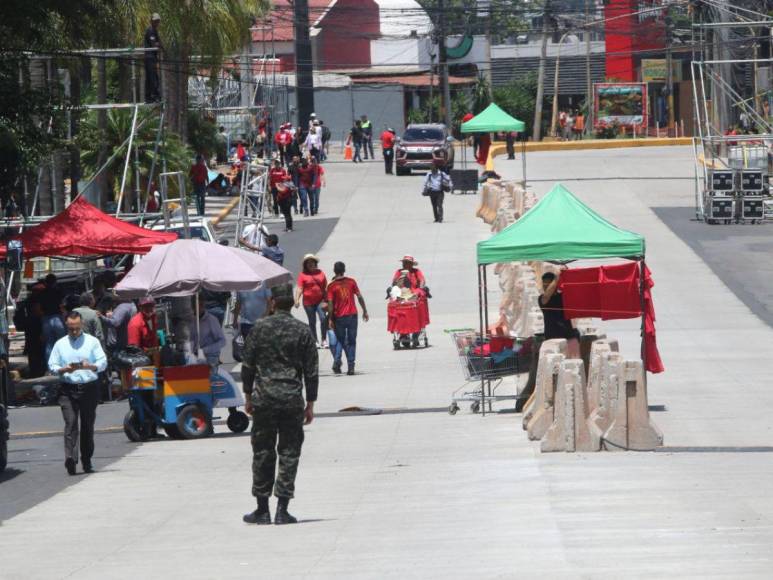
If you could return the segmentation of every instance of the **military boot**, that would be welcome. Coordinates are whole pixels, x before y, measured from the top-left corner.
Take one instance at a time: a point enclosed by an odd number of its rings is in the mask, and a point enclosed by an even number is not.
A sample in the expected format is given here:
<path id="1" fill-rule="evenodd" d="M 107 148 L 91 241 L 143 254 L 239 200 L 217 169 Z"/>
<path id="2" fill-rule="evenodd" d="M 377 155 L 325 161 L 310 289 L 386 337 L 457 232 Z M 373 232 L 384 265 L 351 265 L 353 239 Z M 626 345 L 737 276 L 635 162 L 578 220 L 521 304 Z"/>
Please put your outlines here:
<path id="1" fill-rule="evenodd" d="M 293 524 L 297 523 L 297 519 L 288 512 L 289 498 L 283 498 L 279 497 L 278 502 L 277 509 L 274 520 L 275 525 Z"/>
<path id="2" fill-rule="evenodd" d="M 268 525 L 272 523 L 270 514 L 268 497 L 258 497 L 258 509 L 253 512 L 244 515 L 242 520 L 246 523 L 260 525 Z"/>

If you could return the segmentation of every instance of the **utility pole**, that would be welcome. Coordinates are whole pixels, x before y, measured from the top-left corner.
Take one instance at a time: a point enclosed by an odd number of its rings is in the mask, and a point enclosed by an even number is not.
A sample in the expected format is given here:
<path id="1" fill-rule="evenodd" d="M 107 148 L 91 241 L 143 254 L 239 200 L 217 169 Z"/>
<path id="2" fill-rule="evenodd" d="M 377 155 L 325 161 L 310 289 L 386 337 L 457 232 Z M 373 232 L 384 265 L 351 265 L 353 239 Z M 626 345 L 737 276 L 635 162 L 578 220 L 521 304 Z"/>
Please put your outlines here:
<path id="1" fill-rule="evenodd" d="M 446 42 L 445 0 L 438 0 L 438 8 L 439 12 L 438 17 L 439 24 L 438 47 L 441 86 L 442 90 L 442 102 L 444 113 L 444 121 L 449 130 L 451 127 L 451 105 L 449 81 Z"/>
<path id="2" fill-rule="evenodd" d="M 298 119 L 298 123 L 302 128 L 307 127 L 310 116 L 314 109 L 314 86 L 312 54 L 309 27 L 309 15 L 308 0 L 295 0 L 294 5 L 295 58 L 296 70 L 296 88 Z"/>
<path id="3" fill-rule="evenodd" d="M 591 69 L 591 41 L 590 18 L 590 6 L 591 0 L 585 0 L 585 28 L 584 33 L 585 37 L 586 59 L 586 103 L 585 126 L 585 135 L 590 134 L 593 127 L 593 116 L 594 112 L 593 101 L 593 93 Z"/>
<path id="4" fill-rule="evenodd" d="M 543 14 L 542 40 L 538 74 L 538 82 L 533 130 L 533 141 L 541 141 L 541 130 L 544 94 L 545 67 L 547 52 L 547 44 L 549 29 L 548 19 L 549 9 L 549 3 L 546 3 Z"/>
<path id="5" fill-rule="evenodd" d="M 666 42 L 667 92 L 668 128 L 668 136 L 670 136 L 674 130 L 675 118 L 674 103 L 673 92 L 674 94 L 673 77 L 673 61 L 672 57 L 673 23 L 671 16 L 666 16 L 665 20 L 666 32 Z"/>

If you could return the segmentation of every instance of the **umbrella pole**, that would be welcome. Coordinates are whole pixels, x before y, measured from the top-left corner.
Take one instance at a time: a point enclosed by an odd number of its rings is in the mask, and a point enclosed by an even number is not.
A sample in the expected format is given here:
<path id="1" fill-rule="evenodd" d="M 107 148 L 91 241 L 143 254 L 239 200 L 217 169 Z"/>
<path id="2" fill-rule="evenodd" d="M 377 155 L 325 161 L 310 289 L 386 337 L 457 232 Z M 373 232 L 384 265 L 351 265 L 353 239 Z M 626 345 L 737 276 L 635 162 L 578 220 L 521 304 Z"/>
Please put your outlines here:
<path id="1" fill-rule="evenodd" d="M 522 143 L 521 149 L 522 155 L 522 181 L 524 192 L 525 193 L 527 185 L 526 168 L 526 141 L 524 135 L 524 139 L 520 142 Z"/>
<path id="2" fill-rule="evenodd" d="M 197 333 L 196 337 L 197 339 L 194 352 L 196 357 L 198 358 L 198 353 L 200 349 L 201 340 L 200 331 L 200 311 L 199 294 L 197 291 L 196 296 L 196 325 Z"/>

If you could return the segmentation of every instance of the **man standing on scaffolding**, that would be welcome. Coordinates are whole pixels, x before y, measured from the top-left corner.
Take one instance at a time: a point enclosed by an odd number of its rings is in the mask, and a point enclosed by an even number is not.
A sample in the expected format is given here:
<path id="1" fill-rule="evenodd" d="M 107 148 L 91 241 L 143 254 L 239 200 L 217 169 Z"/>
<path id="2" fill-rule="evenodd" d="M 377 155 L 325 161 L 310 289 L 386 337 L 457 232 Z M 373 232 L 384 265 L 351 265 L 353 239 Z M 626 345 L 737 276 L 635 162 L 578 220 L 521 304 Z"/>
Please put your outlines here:
<path id="1" fill-rule="evenodd" d="M 162 46 L 158 30 L 161 19 L 159 13 L 153 13 L 151 20 L 151 26 L 148 27 L 144 35 L 144 47 L 147 49 L 157 49 L 157 50 L 145 52 L 144 58 L 145 66 L 145 100 L 149 103 L 161 101 L 159 75 L 158 68 Z"/>

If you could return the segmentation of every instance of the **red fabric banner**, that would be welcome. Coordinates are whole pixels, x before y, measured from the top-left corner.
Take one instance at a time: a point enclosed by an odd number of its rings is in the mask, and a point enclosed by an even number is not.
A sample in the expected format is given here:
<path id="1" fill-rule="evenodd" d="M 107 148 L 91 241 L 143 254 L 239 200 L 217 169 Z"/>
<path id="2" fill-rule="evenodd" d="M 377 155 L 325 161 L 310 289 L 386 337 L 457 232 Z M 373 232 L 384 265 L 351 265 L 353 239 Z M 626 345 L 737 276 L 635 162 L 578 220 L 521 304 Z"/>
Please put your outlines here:
<path id="1" fill-rule="evenodd" d="M 642 296 L 639 264 L 635 261 L 627 264 L 565 270 L 560 274 L 559 287 L 563 298 L 564 314 L 567 319 L 582 318 L 599 318 L 609 320 L 634 318 L 642 315 L 642 302 L 644 306 L 644 349 L 646 361 L 646 370 L 653 373 L 659 373 L 665 370 L 657 348 L 655 326 L 655 315 L 651 289 L 654 285 L 649 269 L 644 266 L 644 291 Z"/>

